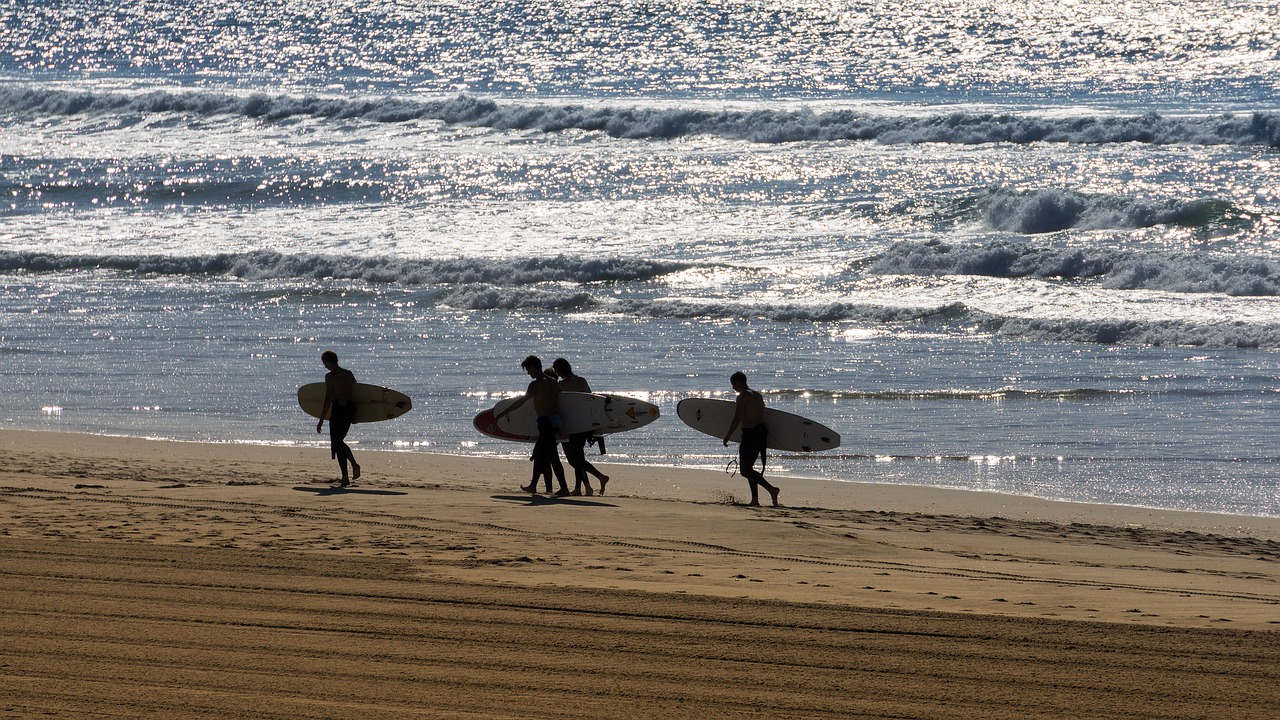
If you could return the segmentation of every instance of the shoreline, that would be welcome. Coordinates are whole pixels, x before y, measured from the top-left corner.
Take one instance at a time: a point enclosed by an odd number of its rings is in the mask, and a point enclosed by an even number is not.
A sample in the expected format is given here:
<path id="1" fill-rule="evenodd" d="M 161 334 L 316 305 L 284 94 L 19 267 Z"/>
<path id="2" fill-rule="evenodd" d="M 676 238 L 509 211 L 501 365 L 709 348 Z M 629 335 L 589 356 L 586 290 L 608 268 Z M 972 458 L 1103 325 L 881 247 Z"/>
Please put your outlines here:
<path id="1" fill-rule="evenodd" d="M 1068 523 L 1087 523 L 1244 536 L 1280 540 L 1280 517 L 1223 513 L 1060 500 L 982 490 L 793 475 L 785 472 L 769 476 L 784 487 L 785 505 L 799 502 L 832 510 L 873 508 L 895 512 L 948 514 Z M 748 495 L 745 480 L 716 469 L 664 464 L 616 463 L 592 457 L 594 464 L 618 469 L 629 477 L 639 498 L 718 503 Z M 104 443 L 84 442 L 90 446 L 140 443 L 215 448 L 256 448 L 284 453 L 280 461 L 314 463 L 321 472 L 325 463 L 303 455 L 310 452 L 327 460 L 327 443 L 275 443 L 244 441 L 204 441 L 75 432 L 0 428 L 0 448 L 10 444 L 9 435 L 28 435 L 41 445 L 53 437 L 101 438 Z M 358 443 L 352 445 L 364 455 L 387 457 L 387 465 L 400 472 L 431 467 L 441 458 L 446 464 L 495 463 L 505 475 L 519 477 L 520 471 L 509 466 L 529 468 L 522 456 L 486 456 L 407 449 L 360 449 Z M 378 481 L 371 475 L 362 482 Z"/>

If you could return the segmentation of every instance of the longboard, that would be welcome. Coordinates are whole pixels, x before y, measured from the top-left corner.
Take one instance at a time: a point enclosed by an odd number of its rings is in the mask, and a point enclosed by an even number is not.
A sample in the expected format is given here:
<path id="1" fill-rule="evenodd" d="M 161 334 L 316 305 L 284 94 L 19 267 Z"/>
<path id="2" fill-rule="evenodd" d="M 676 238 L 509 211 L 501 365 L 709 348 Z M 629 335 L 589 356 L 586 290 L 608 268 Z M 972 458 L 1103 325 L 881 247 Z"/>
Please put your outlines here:
<path id="1" fill-rule="evenodd" d="M 356 382 L 352 389 L 353 398 L 356 404 L 356 411 L 353 422 L 360 423 L 389 420 L 400 416 L 412 409 L 412 402 L 408 395 L 385 387 Z M 320 418 L 326 387 L 324 382 L 305 384 L 298 389 L 298 403 L 305 412 L 313 417 Z"/>
<path id="2" fill-rule="evenodd" d="M 605 413 L 609 420 L 602 428 L 596 430 L 596 434 L 608 434 L 628 431 L 650 424 L 659 418 L 660 414 L 658 406 L 643 400 L 627 396 L 609 393 L 597 393 L 605 398 Z"/>
<path id="3" fill-rule="evenodd" d="M 836 448 L 840 443 L 840 435 L 833 430 L 808 418 L 772 408 L 765 409 L 764 423 L 768 430 L 766 448 L 794 452 L 811 452 Z M 686 398 L 677 404 L 677 414 L 683 422 L 694 429 L 722 440 L 735 414 L 736 401 L 707 398 Z M 730 438 L 731 442 L 741 442 L 741 427 Z"/>
<path id="4" fill-rule="evenodd" d="M 483 411 L 475 416 L 472 423 L 476 430 L 483 434 L 497 439 L 532 443 L 536 441 L 536 436 L 519 435 L 507 432 L 498 427 L 495 417 L 494 407 Z"/>
<path id="5" fill-rule="evenodd" d="M 588 393 L 563 392 L 558 395 L 559 413 L 562 423 L 559 433 L 566 435 L 584 432 L 594 432 L 611 421 L 605 411 L 606 402 L 604 396 Z M 534 437 L 538 436 L 537 421 L 533 400 L 522 404 L 516 411 L 497 420 L 498 428 L 509 434 Z M 495 418 L 521 398 L 512 398 L 499 402 L 493 409 Z"/>
<path id="6" fill-rule="evenodd" d="M 657 406 L 637 398 L 609 393 L 595 394 L 604 399 L 604 422 L 589 432 L 600 435 L 624 432 L 648 425 L 660 417 L 660 412 Z M 500 426 L 494 419 L 496 414 L 510 405 L 514 400 L 504 400 L 494 407 L 477 414 L 473 420 L 474 427 L 483 434 L 498 439 L 525 442 L 536 442 L 536 417 L 533 428 L 534 432 L 528 434 L 516 431 L 528 428 L 508 429 Z M 558 437 L 562 440 L 567 440 L 567 433 L 562 431 Z M 581 393 L 562 393 L 562 401 L 568 396 Z M 563 419 L 565 405 L 561 407 Z M 570 397 L 570 403 L 576 402 Z M 517 412 L 522 413 L 524 408 Z"/>

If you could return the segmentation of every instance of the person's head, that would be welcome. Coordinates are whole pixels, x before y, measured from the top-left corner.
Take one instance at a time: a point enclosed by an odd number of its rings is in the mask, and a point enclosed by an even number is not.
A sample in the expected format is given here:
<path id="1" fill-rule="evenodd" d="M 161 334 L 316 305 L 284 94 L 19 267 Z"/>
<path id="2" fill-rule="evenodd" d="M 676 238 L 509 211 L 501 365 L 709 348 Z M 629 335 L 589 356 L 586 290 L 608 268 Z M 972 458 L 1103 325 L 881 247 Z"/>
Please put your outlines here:
<path id="1" fill-rule="evenodd" d="M 532 377 L 537 377 L 543 375 L 542 364 L 540 358 L 534 355 L 530 355 L 523 360 L 520 366 Z"/>
<path id="2" fill-rule="evenodd" d="M 327 350 L 322 353 L 321 357 L 322 363 L 327 367 L 338 367 L 338 357 L 335 351 Z"/>
<path id="3" fill-rule="evenodd" d="M 739 391 L 747 388 L 747 379 L 745 373 L 739 371 L 733 373 L 730 378 L 731 386 L 737 391 Z"/>
<path id="4" fill-rule="evenodd" d="M 556 374 L 561 378 L 571 377 L 573 374 L 570 364 L 565 358 L 558 358 L 552 362 L 552 367 Z"/>

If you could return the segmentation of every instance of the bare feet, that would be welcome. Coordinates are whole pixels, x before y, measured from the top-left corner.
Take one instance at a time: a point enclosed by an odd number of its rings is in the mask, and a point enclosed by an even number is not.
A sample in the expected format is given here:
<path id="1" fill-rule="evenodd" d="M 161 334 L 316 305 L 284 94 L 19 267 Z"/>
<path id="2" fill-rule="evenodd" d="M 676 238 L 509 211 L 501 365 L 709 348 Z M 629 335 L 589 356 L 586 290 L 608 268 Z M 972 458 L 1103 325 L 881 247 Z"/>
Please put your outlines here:
<path id="1" fill-rule="evenodd" d="M 589 484 L 585 486 L 585 495 L 588 496 L 593 496 L 594 492 L 591 486 Z"/>
<path id="2" fill-rule="evenodd" d="M 772 497 L 772 505 L 775 507 L 780 507 L 778 499 L 780 493 L 780 489 L 774 488 L 769 491 Z"/>
<path id="3" fill-rule="evenodd" d="M 572 494 L 567 488 L 563 488 L 554 493 L 558 497 L 568 496 Z"/>
<path id="4" fill-rule="evenodd" d="M 605 493 L 605 489 L 606 485 L 609 480 L 609 476 L 602 476 L 599 478 L 600 488 L 599 495 L 604 497 Z"/>
<path id="5" fill-rule="evenodd" d="M 352 480 L 360 479 L 361 475 L 361 468 L 357 465 L 353 465 L 353 471 L 351 477 Z"/>
<path id="6" fill-rule="evenodd" d="M 536 494 L 537 490 L 536 483 L 525 486 L 521 486 L 521 490 L 532 494 Z"/>

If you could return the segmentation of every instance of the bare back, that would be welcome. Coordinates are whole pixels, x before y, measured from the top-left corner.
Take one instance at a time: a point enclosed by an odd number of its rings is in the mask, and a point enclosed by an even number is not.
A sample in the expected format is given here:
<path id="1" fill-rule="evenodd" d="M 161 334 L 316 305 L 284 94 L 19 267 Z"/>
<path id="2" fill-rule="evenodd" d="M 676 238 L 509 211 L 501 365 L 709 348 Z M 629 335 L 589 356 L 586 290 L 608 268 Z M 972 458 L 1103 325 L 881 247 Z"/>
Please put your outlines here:
<path id="1" fill-rule="evenodd" d="M 590 393 L 591 391 L 589 384 L 585 378 L 577 375 L 570 375 L 569 377 L 561 379 L 559 383 L 559 387 L 562 392 L 577 392 Z"/>
<path id="2" fill-rule="evenodd" d="M 353 396 L 353 387 L 356 382 L 355 376 L 351 371 L 344 368 L 337 368 L 327 373 L 325 378 L 326 386 L 326 395 L 331 402 L 351 403 Z"/>
<path id="3" fill-rule="evenodd" d="M 532 380 L 528 386 L 526 394 L 534 404 L 535 414 L 540 417 L 550 416 L 559 414 L 558 403 L 558 397 L 560 390 L 559 383 L 548 377 L 544 376 Z"/>
<path id="4" fill-rule="evenodd" d="M 763 397 L 757 390 L 745 389 L 738 394 L 736 411 L 742 428 L 754 428 L 764 423 L 765 406 Z"/>

